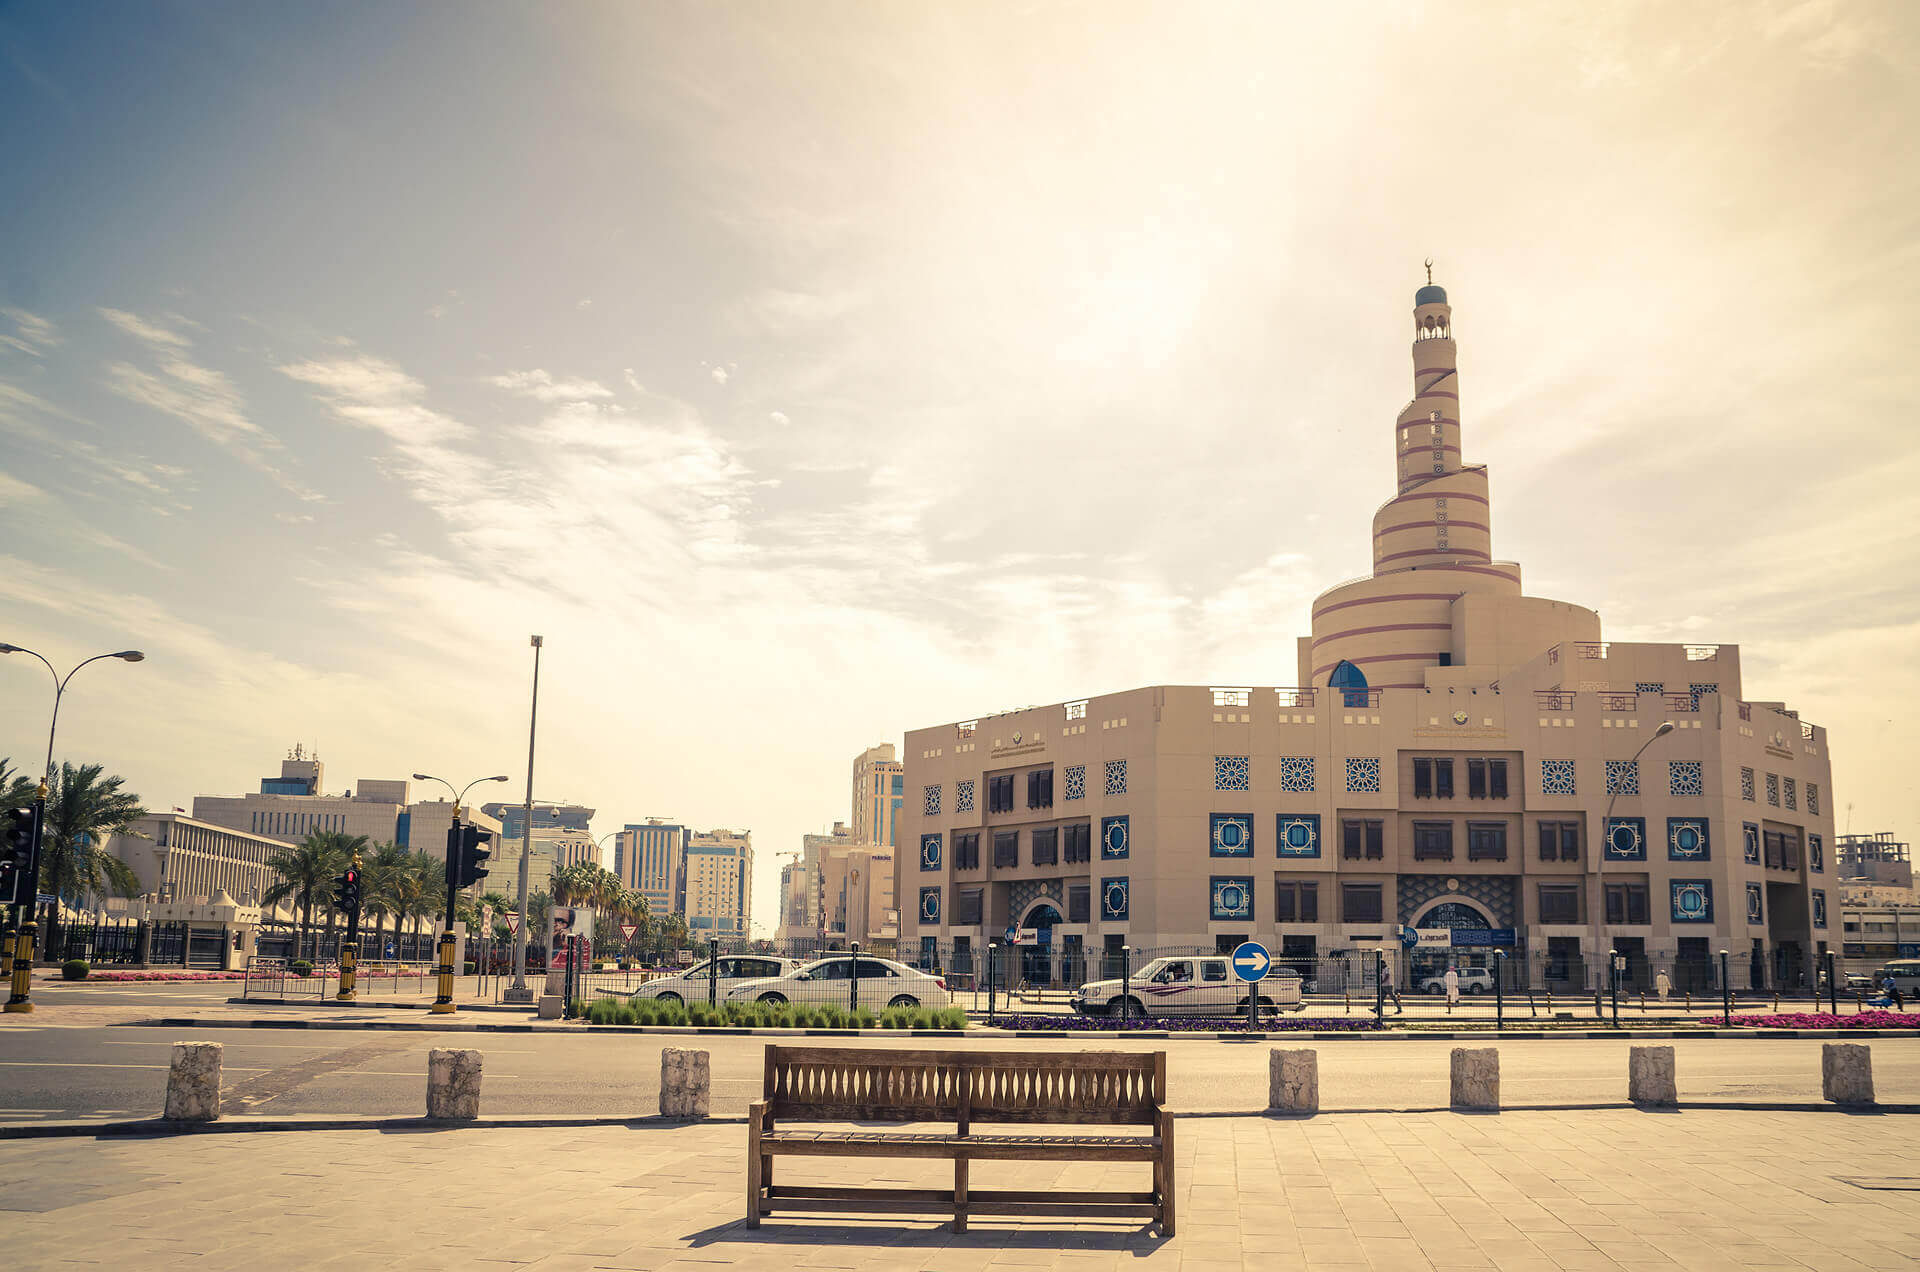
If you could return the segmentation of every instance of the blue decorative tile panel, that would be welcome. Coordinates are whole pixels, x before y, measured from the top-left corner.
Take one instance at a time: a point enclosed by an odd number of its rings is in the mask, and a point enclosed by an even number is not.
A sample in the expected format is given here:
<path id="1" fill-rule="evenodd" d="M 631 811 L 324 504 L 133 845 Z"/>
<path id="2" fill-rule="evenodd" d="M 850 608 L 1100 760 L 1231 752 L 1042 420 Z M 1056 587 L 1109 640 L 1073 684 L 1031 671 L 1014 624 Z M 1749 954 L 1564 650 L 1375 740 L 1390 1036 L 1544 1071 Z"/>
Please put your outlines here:
<path id="1" fill-rule="evenodd" d="M 1101 858 L 1109 860 L 1129 858 L 1130 852 L 1130 832 L 1128 815 L 1102 818 L 1101 837 Z"/>
<path id="2" fill-rule="evenodd" d="M 1288 793 L 1314 793 L 1316 777 L 1315 756 L 1289 756 L 1280 758 L 1281 791 Z"/>
<path id="3" fill-rule="evenodd" d="M 1123 759 L 1105 761 L 1105 777 L 1104 794 L 1110 796 L 1126 795 L 1127 791 L 1127 761 Z"/>
<path id="4" fill-rule="evenodd" d="M 1810 871 L 1814 873 L 1824 873 L 1824 852 L 1823 837 L 1818 834 L 1808 834 L 1808 859 Z"/>
<path id="5" fill-rule="evenodd" d="M 1812 910 L 1812 926 L 1823 929 L 1828 926 L 1827 903 L 1827 893 L 1823 890 L 1812 890 L 1811 894 Z"/>
<path id="6" fill-rule="evenodd" d="M 1251 920 L 1253 916 L 1253 879 L 1249 877 L 1233 877 L 1213 876 L 1210 881 L 1210 917 L 1216 921 Z"/>
<path id="7" fill-rule="evenodd" d="M 1546 795 L 1572 796 L 1576 794 L 1575 763 L 1573 759 L 1544 759 L 1540 761 L 1541 767 L 1541 794 Z"/>
<path id="8" fill-rule="evenodd" d="M 1215 789 L 1219 791 L 1249 791 L 1250 785 L 1249 756 L 1215 756 L 1214 761 L 1214 775 Z"/>
<path id="9" fill-rule="evenodd" d="M 1381 789 L 1381 763 L 1379 757 L 1347 757 L 1345 761 L 1347 791 L 1355 793 L 1378 793 Z"/>
<path id="10" fill-rule="evenodd" d="M 1637 760 L 1605 760 L 1607 794 L 1612 795 L 1636 795 L 1640 793 L 1638 768 Z"/>
<path id="11" fill-rule="evenodd" d="M 1211 813 L 1210 818 L 1210 855 L 1217 857 L 1250 857 L 1255 854 L 1252 815 L 1241 813 L 1233 814 Z"/>
<path id="12" fill-rule="evenodd" d="M 1101 880 L 1101 916 L 1103 920 L 1126 920 L 1129 916 L 1129 881 L 1127 877 L 1108 877 Z"/>
<path id="13" fill-rule="evenodd" d="M 1709 825 L 1706 819 L 1696 818 L 1668 818 L 1668 833 L 1669 859 L 1677 861 L 1702 861 L 1710 859 Z"/>
<path id="14" fill-rule="evenodd" d="M 1072 765 L 1065 768 L 1065 801 L 1083 800 L 1086 796 L 1086 771 L 1084 765 Z"/>
<path id="15" fill-rule="evenodd" d="M 955 811 L 961 813 L 974 811 L 974 803 L 975 781 L 971 779 L 963 779 L 956 782 L 956 804 Z"/>
<path id="16" fill-rule="evenodd" d="M 935 784 L 925 786 L 923 794 L 923 811 L 925 815 L 934 816 L 940 815 L 942 810 L 942 785 Z"/>
<path id="17" fill-rule="evenodd" d="M 1762 884 L 1750 881 L 1746 885 L 1746 910 L 1748 923 L 1752 925 L 1764 925 L 1764 889 Z"/>
<path id="18" fill-rule="evenodd" d="M 1670 776 L 1670 796 L 1695 797 L 1704 795 L 1702 762 L 1697 760 L 1675 760 L 1669 762 Z"/>
<path id="19" fill-rule="evenodd" d="M 920 854 L 920 869 L 924 871 L 934 871 L 941 869 L 942 859 L 942 837 L 940 833 L 921 835 Z"/>
<path id="20" fill-rule="evenodd" d="M 1604 852 L 1607 860 L 1623 861 L 1628 860 L 1643 861 L 1647 859 L 1644 819 L 1636 817 L 1611 818 L 1606 822 Z"/>
<path id="21" fill-rule="evenodd" d="M 937 887 L 928 887 L 919 889 L 919 914 L 922 923 L 933 924 L 939 923 L 941 915 L 941 889 Z"/>
<path id="22" fill-rule="evenodd" d="M 1709 923 L 1713 922 L 1712 885 L 1710 880 L 1676 880 L 1670 881 L 1671 920 L 1677 923 Z"/>
<path id="23" fill-rule="evenodd" d="M 1318 858 L 1321 854 L 1319 833 L 1320 819 L 1318 814 L 1303 815 L 1280 814 L 1277 819 L 1276 839 L 1278 857 Z"/>
<path id="24" fill-rule="evenodd" d="M 1759 864 L 1761 860 L 1761 836 L 1760 827 L 1753 823 L 1743 823 L 1743 861 L 1748 864 Z"/>

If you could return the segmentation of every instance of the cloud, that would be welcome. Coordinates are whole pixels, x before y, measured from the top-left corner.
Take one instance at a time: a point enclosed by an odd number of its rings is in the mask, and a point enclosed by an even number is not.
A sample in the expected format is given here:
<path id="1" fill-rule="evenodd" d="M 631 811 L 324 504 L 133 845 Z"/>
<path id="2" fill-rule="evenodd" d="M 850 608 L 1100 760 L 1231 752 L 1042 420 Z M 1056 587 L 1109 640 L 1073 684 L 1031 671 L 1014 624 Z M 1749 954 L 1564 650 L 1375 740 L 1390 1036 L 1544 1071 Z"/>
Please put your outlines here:
<path id="1" fill-rule="evenodd" d="M 0 507 L 33 501 L 44 497 L 44 492 L 38 488 L 0 472 Z"/>
<path id="2" fill-rule="evenodd" d="M 124 332 L 149 345 L 163 345 L 178 349 L 190 348 L 191 341 L 171 330 L 126 311 L 112 308 L 101 308 L 98 312 L 112 324 Z"/>
<path id="3" fill-rule="evenodd" d="M 48 349 L 62 343 L 57 328 L 49 321 L 22 309 L 11 307 L 0 307 L 0 315 L 15 326 L 12 333 L 0 332 L 0 346 L 37 358 Z"/>
<path id="4" fill-rule="evenodd" d="M 545 369 L 534 369 L 489 377 L 487 383 L 544 402 L 556 402 L 612 398 L 612 391 L 595 381 L 576 379 L 557 380 Z"/>
<path id="5" fill-rule="evenodd" d="M 730 376 L 729 370 L 722 366 L 713 366 L 710 372 L 711 377 L 716 384 L 723 385 L 728 383 Z"/>
<path id="6" fill-rule="evenodd" d="M 405 451 L 422 457 L 445 443 L 463 438 L 471 432 L 465 425 L 420 403 L 425 386 L 392 364 L 376 357 L 365 355 L 349 358 L 303 362 L 280 367 L 282 373 L 297 381 L 316 387 L 338 415 L 386 435 Z"/>
<path id="7" fill-rule="evenodd" d="M 777 410 L 770 413 L 768 421 L 777 427 L 785 428 L 791 424 L 790 418 L 783 412 Z"/>

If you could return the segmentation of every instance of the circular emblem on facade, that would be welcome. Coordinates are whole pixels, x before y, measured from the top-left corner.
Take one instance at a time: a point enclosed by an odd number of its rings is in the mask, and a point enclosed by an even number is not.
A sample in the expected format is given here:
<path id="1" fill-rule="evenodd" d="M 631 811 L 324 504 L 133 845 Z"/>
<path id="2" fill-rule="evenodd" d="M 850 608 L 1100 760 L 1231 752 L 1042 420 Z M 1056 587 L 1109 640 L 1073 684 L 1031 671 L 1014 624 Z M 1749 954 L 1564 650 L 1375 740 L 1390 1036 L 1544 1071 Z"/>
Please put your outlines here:
<path id="1" fill-rule="evenodd" d="M 1456 878 L 1449 878 L 1446 882 L 1446 886 L 1449 892 L 1457 892 L 1460 888 L 1460 881 Z"/>
<path id="2" fill-rule="evenodd" d="M 1459 709 L 1454 712 L 1451 718 L 1456 725 L 1464 726 L 1469 721 L 1469 713 L 1463 709 Z"/>
<path id="3" fill-rule="evenodd" d="M 924 921 L 934 922 L 938 920 L 940 907 L 939 900 L 939 894 L 935 891 L 929 891 L 923 894 L 921 902 L 921 915 Z"/>
<path id="4" fill-rule="evenodd" d="M 1690 823 L 1684 823 L 1675 828 L 1672 838 L 1673 849 L 1679 855 L 1687 857 L 1698 857 L 1702 850 L 1702 838 L 1698 827 Z"/>
<path id="5" fill-rule="evenodd" d="M 1221 847 L 1228 849 L 1238 849 L 1246 843 L 1246 831 L 1244 825 L 1237 821 L 1228 820 L 1220 823 L 1218 829 L 1218 839 Z"/>
<path id="6" fill-rule="evenodd" d="M 1692 919 L 1704 918 L 1707 911 L 1707 901 L 1704 889 L 1698 885 L 1690 884 L 1677 887 L 1674 894 L 1674 909 L 1677 917 Z"/>
<path id="7" fill-rule="evenodd" d="M 1607 841 L 1609 855 L 1625 858 L 1636 857 L 1642 849 L 1641 832 L 1633 822 L 1621 821 L 1616 823 L 1608 830 Z"/>
<path id="8" fill-rule="evenodd" d="M 1116 820 L 1108 825 L 1105 830 L 1105 842 L 1107 850 L 1111 853 L 1117 855 L 1125 853 L 1128 847 L 1128 830 L 1126 822 L 1122 820 Z"/>
<path id="9" fill-rule="evenodd" d="M 1312 847 L 1313 834 L 1310 825 L 1303 821 L 1295 820 L 1287 824 L 1285 831 L 1285 838 L 1289 848 L 1303 851 Z"/>
<path id="10" fill-rule="evenodd" d="M 923 867 L 931 869 L 939 866 L 939 842 L 937 838 L 929 837 L 923 840 L 921 857 Z"/>
<path id="11" fill-rule="evenodd" d="M 1229 882 L 1218 885 L 1215 890 L 1214 899 L 1216 911 L 1224 915 L 1240 915 L 1246 911 L 1248 898 L 1246 888 L 1239 883 Z"/>
<path id="12" fill-rule="evenodd" d="M 1107 883 L 1104 890 L 1103 903 L 1106 912 L 1112 916 L 1126 913 L 1128 901 L 1128 887 L 1125 881 L 1115 880 Z"/>

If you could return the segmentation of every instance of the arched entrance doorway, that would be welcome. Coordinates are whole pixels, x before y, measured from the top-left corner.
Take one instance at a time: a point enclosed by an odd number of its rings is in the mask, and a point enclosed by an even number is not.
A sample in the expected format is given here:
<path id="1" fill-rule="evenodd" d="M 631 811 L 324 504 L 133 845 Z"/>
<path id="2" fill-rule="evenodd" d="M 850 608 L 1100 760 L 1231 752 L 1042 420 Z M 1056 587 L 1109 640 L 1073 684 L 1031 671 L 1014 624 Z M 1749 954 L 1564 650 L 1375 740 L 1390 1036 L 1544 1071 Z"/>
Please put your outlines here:
<path id="1" fill-rule="evenodd" d="M 1425 947 L 1414 950 L 1408 984 L 1416 987 L 1422 979 L 1443 974 L 1449 964 L 1461 967 L 1484 966 L 1491 953 L 1487 947 L 1475 947 L 1470 958 L 1466 949 L 1456 944 L 1448 947 Z M 1462 900 L 1446 900 L 1436 903 L 1416 918 L 1412 926 L 1419 929 L 1448 929 L 1456 931 L 1490 931 L 1493 926 L 1490 917 L 1473 904 Z"/>
<path id="2" fill-rule="evenodd" d="M 1054 928 L 1063 922 L 1061 914 L 1051 902 L 1041 901 L 1030 908 L 1019 924 L 1020 929 L 1034 929 L 1035 941 L 1030 945 L 1021 944 L 1020 978 L 1028 984 L 1035 986 L 1048 986 L 1053 981 Z"/>

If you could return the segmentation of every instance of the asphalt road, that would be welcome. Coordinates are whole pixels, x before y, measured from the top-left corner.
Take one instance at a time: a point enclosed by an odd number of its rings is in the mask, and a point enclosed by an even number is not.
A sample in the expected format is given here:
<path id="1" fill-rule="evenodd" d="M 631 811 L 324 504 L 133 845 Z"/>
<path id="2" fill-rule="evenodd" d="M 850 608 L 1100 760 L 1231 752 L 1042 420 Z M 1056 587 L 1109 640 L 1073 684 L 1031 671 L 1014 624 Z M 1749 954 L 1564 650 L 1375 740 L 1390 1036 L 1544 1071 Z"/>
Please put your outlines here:
<path id="1" fill-rule="evenodd" d="M 224 1043 L 225 1102 L 229 1113 L 415 1115 L 423 1112 L 427 1050 L 437 1046 L 478 1047 L 485 1055 L 483 1108 L 489 1113 L 635 1115 L 656 1112 L 659 1053 L 663 1046 L 699 1046 L 712 1052 L 715 1113 L 741 1113 L 758 1092 L 764 1043 L 761 1039 L 613 1034 L 466 1034 L 306 1029 L 196 1028 L 190 1038 Z M 181 1028 L 59 1024 L 49 1016 L 29 1025 L 10 1021 L 0 1032 L 0 1122 L 32 1122 L 53 1117 L 153 1117 L 162 1105 L 171 1043 L 189 1039 Z M 1355 1039 L 1318 1042 L 1323 1108 L 1394 1108 L 1446 1105 L 1449 1040 Z M 1820 1044 L 1816 1039 L 1678 1040 L 1676 1066 L 1683 1100 L 1819 1100 Z M 1625 1097 L 1627 1040 L 1501 1041 L 1504 1100 L 1509 1104 L 1618 1101 Z M 1101 1045 L 1168 1052 L 1172 1104 L 1184 1112 L 1254 1112 L 1265 1108 L 1269 1044 L 1175 1039 Z M 1879 1097 L 1885 1102 L 1920 1102 L 1920 1039 L 1872 1041 Z M 978 1040 L 963 1045 L 1022 1049 L 1088 1045 L 1086 1041 Z M 833 1045 L 921 1045 L 926 1042 L 843 1039 Z"/>

